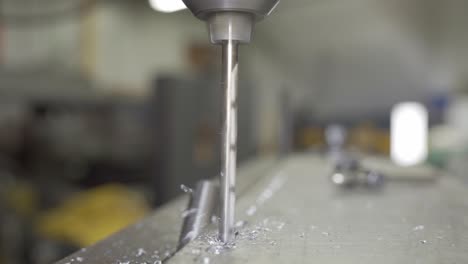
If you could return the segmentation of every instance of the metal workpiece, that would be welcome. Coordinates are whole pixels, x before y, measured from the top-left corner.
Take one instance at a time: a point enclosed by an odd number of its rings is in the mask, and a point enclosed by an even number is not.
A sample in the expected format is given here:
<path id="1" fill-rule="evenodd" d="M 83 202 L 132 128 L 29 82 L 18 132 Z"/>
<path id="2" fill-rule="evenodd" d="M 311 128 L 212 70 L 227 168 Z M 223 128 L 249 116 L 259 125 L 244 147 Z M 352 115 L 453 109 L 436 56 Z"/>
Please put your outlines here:
<path id="1" fill-rule="evenodd" d="M 211 221 L 213 215 L 215 215 L 215 211 L 219 198 L 219 186 L 212 181 L 204 180 L 199 182 L 198 182 L 192 193 L 190 195 L 190 200 L 187 209 L 183 212 L 182 217 L 185 219 L 182 227 L 178 248 L 180 249 L 199 235 L 202 231 Z"/>
<path id="2" fill-rule="evenodd" d="M 388 182 L 383 192 L 370 192 L 363 188 L 358 188 L 350 192 L 336 192 L 336 188 L 330 185 L 326 176 L 332 166 L 327 159 L 318 155 L 308 154 L 289 157 L 275 166 L 260 180 L 250 181 L 248 177 L 238 179 L 250 183 L 250 189 L 238 197 L 237 208 L 239 225 L 237 238 L 227 247 L 212 242 L 217 230 L 208 228 L 206 232 L 186 246 L 166 263 L 172 264 L 187 263 L 233 264 L 242 263 L 326 263 L 330 264 L 351 263 L 373 264 L 416 263 L 434 264 L 445 263 L 468 263 L 468 197 L 467 186 L 462 184 L 456 177 L 444 176 L 432 184 Z"/>
<path id="3" fill-rule="evenodd" d="M 447 175 L 430 184 L 415 182 L 388 181 L 384 192 L 369 192 L 362 188 L 349 192 L 336 192 L 336 188 L 330 185 L 325 176 L 333 165 L 321 155 L 308 154 L 288 157 L 280 161 L 273 159 L 251 161 L 239 168 L 237 209 L 238 213 L 237 236 L 229 245 L 217 242 L 217 232 L 215 224 L 205 227 L 200 236 L 176 252 L 182 222 L 181 211 L 187 203 L 186 199 L 173 202 L 142 221 L 93 246 L 82 250 L 58 262 L 59 264 L 74 263 L 94 263 L 98 264 L 117 263 L 159 263 L 180 264 L 193 263 L 226 264 L 249 263 L 327 263 L 331 264 L 350 263 L 372 264 L 417 263 L 431 264 L 448 263 L 468 263 L 468 253 L 466 249 L 468 242 L 468 187 L 457 178 Z M 367 166 L 382 165 L 382 161 L 369 160 Z M 434 172 L 425 170 L 429 175 Z"/>
<path id="4" fill-rule="evenodd" d="M 224 94 L 223 111 L 222 158 L 220 184 L 220 212 L 219 235 L 219 239 L 225 243 L 233 239 L 233 231 L 235 216 L 235 186 L 236 178 L 237 130 L 237 103 L 238 69 L 238 43 L 231 40 L 222 42 L 222 85 Z"/>
<path id="5" fill-rule="evenodd" d="M 189 201 L 188 196 L 184 195 L 183 196 L 157 209 L 157 211 L 135 224 L 89 247 L 84 248 L 65 258 L 57 262 L 57 264 L 78 263 L 108 264 L 143 263 L 159 263 L 167 261 L 180 249 L 179 240 L 186 212 L 182 212 L 186 207 Z M 276 160 L 271 157 L 265 157 L 245 162 L 239 170 L 239 179 L 247 178 L 237 185 L 240 195 L 247 193 L 253 182 L 255 182 L 266 175 L 271 169 Z M 213 195 L 211 187 L 205 185 L 201 189 L 204 194 L 199 196 L 200 200 L 204 200 L 208 206 L 208 196 Z M 194 193 L 196 193 L 198 188 L 195 188 Z M 206 195 L 207 199 L 201 198 Z"/>

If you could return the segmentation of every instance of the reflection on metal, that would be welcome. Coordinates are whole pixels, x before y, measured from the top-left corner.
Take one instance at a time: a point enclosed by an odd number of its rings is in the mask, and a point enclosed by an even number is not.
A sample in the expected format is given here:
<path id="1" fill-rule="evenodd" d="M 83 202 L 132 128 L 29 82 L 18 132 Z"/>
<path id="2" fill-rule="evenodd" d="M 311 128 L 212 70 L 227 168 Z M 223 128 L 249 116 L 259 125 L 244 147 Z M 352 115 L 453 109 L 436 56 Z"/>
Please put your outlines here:
<path id="1" fill-rule="evenodd" d="M 405 183 L 389 181 L 384 192 L 370 193 L 362 188 L 357 188 L 352 192 L 336 192 L 325 177 L 333 165 L 325 158 L 318 155 L 290 156 L 280 163 L 274 160 L 250 163 L 239 169 L 239 194 L 237 206 L 239 223 L 236 238 L 229 247 L 217 242 L 217 230 L 214 224 L 207 226 L 200 236 L 176 252 L 182 219 L 179 211 L 187 201 L 179 200 L 163 208 L 143 221 L 95 245 L 71 255 L 58 263 L 77 263 L 78 258 L 84 263 L 159 263 L 160 259 L 169 264 L 184 263 L 270 263 L 361 263 L 365 264 L 378 263 L 388 264 L 399 263 L 438 263 L 442 260 L 447 263 L 468 263 L 466 248 L 468 241 L 466 225 L 468 218 L 468 209 L 466 187 L 453 177 L 445 176 L 428 184 L 424 179 Z M 382 162 L 362 158 L 367 168 L 383 167 Z M 435 171 L 423 170 L 429 177 Z M 248 210 L 255 206 L 254 213 Z"/>
<path id="2" fill-rule="evenodd" d="M 249 191 L 238 197 L 237 208 L 239 221 L 243 221 L 238 230 L 238 235 L 234 241 L 235 247 L 223 246 L 213 242 L 216 235 L 216 227 L 210 227 L 197 239 L 190 243 L 166 262 L 170 264 L 195 263 L 226 263 L 230 264 L 245 263 L 323 263 L 336 264 L 343 263 L 382 264 L 403 263 L 468 263 L 468 255 L 466 248 L 468 241 L 466 225 L 468 218 L 468 209 L 466 188 L 453 177 L 447 176 L 431 184 L 425 184 L 426 181 L 405 183 L 389 181 L 382 192 L 370 192 L 363 188 L 357 188 L 350 192 L 338 192 L 330 185 L 326 176 L 332 165 L 326 159 L 317 155 L 304 155 L 300 156 L 289 156 L 285 161 L 274 166 L 272 171 L 259 181 L 251 182 Z M 279 189 L 272 188 L 272 184 L 278 176 L 282 183 Z M 260 197 L 266 197 L 261 204 L 257 202 Z M 256 209 L 253 214 L 249 210 L 253 205 Z"/>
<path id="3" fill-rule="evenodd" d="M 348 174 L 343 172 L 337 171 L 332 174 L 331 179 L 334 184 L 338 186 L 351 186 L 355 184 L 355 181 L 354 174 Z"/>
<path id="4" fill-rule="evenodd" d="M 220 216 L 219 237 L 222 241 L 227 242 L 231 240 L 233 236 L 233 229 L 235 217 L 235 190 L 237 143 L 237 95 L 238 73 L 238 42 L 230 40 L 222 42 L 222 78 L 224 94 L 223 135 L 223 145 L 222 154 L 220 194 Z"/>
<path id="5" fill-rule="evenodd" d="M 362 186 L 370 188 L 375 188 L 380 187 L 384 184 L 385 180 L 384 175 L 380 172 L 376 170 L 371 170 L 362 166 L 358 160 L 343 152 L 341 152 L 340 159 L 336 162 L 335 167 L 330 177 L 333 184 L 339 186 L 347 188 L 358 186 Z"/>
<path id="6" fill-rule="evenodd" d="M 251 40 L 252 33 L 255 22 L 270 14 L 279 2 L 279 0 L 250 0 L 246 1 L 230 0 L 217 1 L 207 0 L 184 0 L 184 2 L 194 15 L 200 19 L 207 21 L 211 44 L 222 44 L 222 77 L 224 97 L 223 134 L 223 140 L 222 159 L 220 181 L 220 212 L 219 239 L 226 243 L 233 239 L 233 231 L 235 216 L 235 189 L 236 167 L 237 141 L 237 114 L 238 58 L 238 44 L 248 44 Z"/>
<path id="7" fill-rule="evenodd" d="M 82 260 L 82 263 L 159 263 L 170 258 L 177 252 L 183 219 L 181 216 L 180 209 L 185 208 L 188 202 L 186 194 L 184 196 L 169 203 L 161 207 L 153 214 L 132 226 L 131 226 L 88 248 L 85 248 L 57 262 L 57 264 L 75 263 L 79 263 L 78 259 Z M 242 195 L 248 192 L 252 185 L 267 174 L 273 167 L 275 163 L 275 159 L 268 157 L 267 158 L 257 159 L 247 162 L 239 169 L 239 177 L 241 180 L 238 185 L 238 191 Z"/>
<path id="8" fill-rule="evenodd" d="M 201 232 L 210 222 L 215 210 L 219 195 L 218 194 L 218 185 L 210 181 L 200 181 L 195 188 L 191 195 L 187 210 L 183 214 L 184 222 L 183 224 L 178 246 L 179 250 L 189 242 L 197 237 Z"/>

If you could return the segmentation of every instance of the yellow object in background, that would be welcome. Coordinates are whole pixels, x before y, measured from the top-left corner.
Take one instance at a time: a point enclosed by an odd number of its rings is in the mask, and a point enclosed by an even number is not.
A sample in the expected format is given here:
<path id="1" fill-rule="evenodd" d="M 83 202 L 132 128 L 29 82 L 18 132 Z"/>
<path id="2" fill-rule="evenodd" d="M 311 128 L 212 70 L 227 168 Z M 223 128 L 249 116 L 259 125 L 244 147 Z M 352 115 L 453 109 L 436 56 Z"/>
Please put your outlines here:
<path id="1" fill-rule="evenodd" d="M 323 133 L 323 129 L 319 127 L 310 127 L 303 129 L 300 131 L 298 140 L 297 145 L 300 149 L 308 149 L 314 147 L 319 147 L 323 146 L 325 142 Z"/>
<path id="2" fill-rule="evenodd" d="M 375 152 L 375 132 L 376 130 L 374 126 L 371 122 L 365 122 L 359 124 L 351 129 L 350 137 L 349 140 L 349 144 L 353 147 L 358 149 L 364 152 L 370 153 Z"/>
<path id="3" fill-rule="evenodd" d="M 388 131 L 389 130 L 381 129 L 375 126 L 370 122 L 363 122 L 352 129 L 350 135 L 349 145 L 360 150 L 361 151 L 369 153 L 376 153 L 384 155 L 389 155 L 390 149 L 390 135 Z"/>
<path id="4" fill-rule="evenodd" d="M 14 212 L 23 217 L 31 217 L 35 214 L 38 209 L 38 205 L 37 203 L 38 199 L 38 195 L 34 189 L 31 185 L 25 182 L 18 182 L 12 186 L 8 187 L 4 197 L 2 197 L 6 202 L 6 203 Z"/>
<path id="5" fill-rule="evenodd" d="M 137 221 L 150 211 L 148 204 L 142 196 L 121 185 L 114 184 L 110 185 L 105 185 L 79 193 L 63 203 L 60 207 L 50 210 L 39 217 L 37 228 L 38 233 L 47 238 L 65 241 L 76 245 L 82 247 L 88 246 L 104 238 Z"/>

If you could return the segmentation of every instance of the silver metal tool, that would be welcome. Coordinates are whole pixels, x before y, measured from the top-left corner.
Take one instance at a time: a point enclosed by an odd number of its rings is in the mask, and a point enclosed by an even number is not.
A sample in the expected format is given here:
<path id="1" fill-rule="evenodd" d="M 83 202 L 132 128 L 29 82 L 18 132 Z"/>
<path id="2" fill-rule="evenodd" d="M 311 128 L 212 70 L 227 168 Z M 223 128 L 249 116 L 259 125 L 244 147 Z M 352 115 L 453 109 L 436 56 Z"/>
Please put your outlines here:
<path id="1" fill-rule="evenodd" d="M 190 195 L 191 195 L 187 209 L 184 213 L 184 221 L 180 235 L 178 249 L 184 247 L 189 242 L 197 237 L 201 232 L 210 222 L 216 207 L 216 200 L 219 192 L 217 184 L 211 181 L 203 180 L 198 182 L 194 190 Z"/>
<path id="2" fill-rule="evenodd" d="M 222 71 L 224 95 L 223 134 L 223 138 L 221 182 L 220 181 L 222 199 L 220 205 L 220 238 L 225 242 L 229 241 L 234 224 L 235 212 L 235 190 L 237 142 L 237 90 L 238 68 L 238 45 L 237 41 L 228 40 L 222 43 Z"/>
<path id="3" fill-rule="evenodd" d="M 237 101 L 238 67 L 238 48 L 239 44 L 248 44 L 251 40 L 254 24 L 269 14 L 279 2 L 279 0 L 183 0 L 186 5 L 196 17 L 207 22 L 211 43 L 222 45 L 222 85 L 224 93 L 224 97 L 222 160 L 220 178 L 220 212 L 219 239 L 224 242 L 228 242 L 233 239 L 235 214 L 235 197 L 236 161 L 237 135 Z"/>

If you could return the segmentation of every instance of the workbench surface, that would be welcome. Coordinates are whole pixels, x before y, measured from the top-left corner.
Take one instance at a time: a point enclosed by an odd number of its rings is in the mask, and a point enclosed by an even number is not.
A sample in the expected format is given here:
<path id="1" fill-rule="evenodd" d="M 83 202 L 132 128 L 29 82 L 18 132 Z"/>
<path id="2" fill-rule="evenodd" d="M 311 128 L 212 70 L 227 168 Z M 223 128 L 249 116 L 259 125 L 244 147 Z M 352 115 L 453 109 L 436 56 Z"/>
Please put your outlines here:
<path id="1" fill-rule="evenodd" d="M 209 226 L 204 234 L 179 251 L 172 251 L 176 245 L 181 223 L 180 212 L 185 202 L 177 202 L 136 225 L 82 252 L 78 252 L 58 263 L 76 263 L 77 258 L 84 263 L 158 263 L 159 259 L 164 259 L 164 263 L 176 264 L 181 263 L 331 263 L 425 263 L 468 263 L 468 188 L 451 176 L 431 177 L 405 181 L 402 177 L 394 181 L 390 179 L 382 189 L 370 190 L 363 187 L 344 191 L 329 183 L 330 165 L 322 156 L 311 154 L 294 156 L 269 164 L 267 169 L 257 169 L 244 170 L 239 178 L 240 188 L 237 207 L 238 235 L 234 243 L 226 246 L 216 241 L 216 224 Z"/>
<path id="2" fill-rule="evenodd" d="M 241 222 L 238 237 L 231 249 L 222 248 L 215 240 L 215 230 L 211 230 L 176 254 L 168 263 L 282 263 L 425 263 L 468 263 L 468 189 L 453 178 L 446 176 L 434 179 L 432 175 L 424 179 L 403 181 L 400 176 L 398 181 L 389 180 L 386 186 L 380 190 L 368 190 L 361 188 L 350 190 L 341 190 L 330 184 L 328 178 L 330 167 L 324 159 L 316 155 L 292 157 L 281 163 L 261 182 L 252 187 L 248 194 L 239 198 L 237 219 L 247 221 Z"/>

